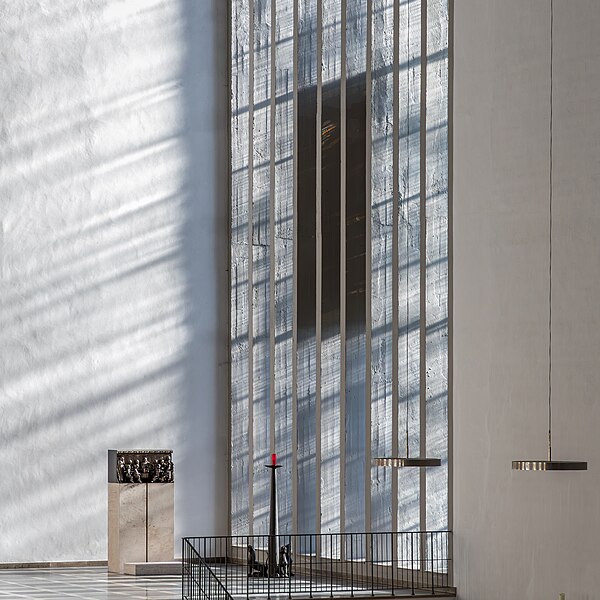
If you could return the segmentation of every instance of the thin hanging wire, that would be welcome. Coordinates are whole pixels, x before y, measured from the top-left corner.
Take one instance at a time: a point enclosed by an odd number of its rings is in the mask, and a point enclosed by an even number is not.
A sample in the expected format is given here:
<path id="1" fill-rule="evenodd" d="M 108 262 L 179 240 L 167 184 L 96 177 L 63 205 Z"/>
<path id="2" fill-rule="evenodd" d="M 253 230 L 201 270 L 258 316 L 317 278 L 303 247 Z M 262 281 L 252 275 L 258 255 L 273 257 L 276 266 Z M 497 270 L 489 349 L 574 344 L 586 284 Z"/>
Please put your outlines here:
<path id="1" fill-rule="evenodd" d="M 407 264 L 406 271 L 406 358 L 406 441 L 406 458 L 410 458 L 409 441 L 409 402 L 410 398 L 409 377 L 409 314 L 410 316 L 409 307 L 409 270 Z M 409 252 L 410 223 L 409 214 L 410 216 L 408 203 L 405 203 L 406 243 L 406 259 L 408 262 Z M 410 76 L 408 68 L 407 71 L 407 88 L 410 89 Z M 408 14 L 408 30 L 410 31 L 411 24 L 410 19 L 410 15 L 411 11 L 409 9 Z"/>
<path id="2" fill-rule="evenodd" d="M 552 288 L 552 241 L 553 223 L 552 219 L 553 191 L 553 56 L 554 46 L 553 42 L 554 0 L 550 0 L 551 7 L 550 16 L 550 135 L 549 154 L 550 158 L 549 181 L 549 343 L 548 396 L 548 460 L 552 461 L 552 410 L 551 406 L 552 392 Z"/>
<path id="3" fill-rule="evenodd" d="M 407 270 L 406 315 L 407 315 L 406 322 L 406 397 L 406 457 L 409 458 L 409 402 L 410 395 L 409 390 L 409 321 L 408 317 L 409 313 L 408 275 L 408 267 Z M 407 225 L 406 246 L 406 256 L 409 257 L 409 237 L 408 218 L 406 224 Z M 407 210 L 407 218 L 408 216 L 408 208 Z"/>
<path id="4" fill-rule="evenodd" d="M 406 458 L 409 458 L 409 401 L 410 397 L 409 388 L 409 314 L 408 271 L 408 266 L 406 272 L 406 340 L 405 344 L 406 348 L 405 354 L 406 362 L 405 366 L 406 374 L 406 395 L 405 399 L 406 405 L 406 425 L 405 429 L 406 439 Z M 406 245 L 406 256 L 408 261 L 409 251 L 409 238 L 410 234 L 409 223 L 409 213 L 407 204 L 405 202 Z"/>

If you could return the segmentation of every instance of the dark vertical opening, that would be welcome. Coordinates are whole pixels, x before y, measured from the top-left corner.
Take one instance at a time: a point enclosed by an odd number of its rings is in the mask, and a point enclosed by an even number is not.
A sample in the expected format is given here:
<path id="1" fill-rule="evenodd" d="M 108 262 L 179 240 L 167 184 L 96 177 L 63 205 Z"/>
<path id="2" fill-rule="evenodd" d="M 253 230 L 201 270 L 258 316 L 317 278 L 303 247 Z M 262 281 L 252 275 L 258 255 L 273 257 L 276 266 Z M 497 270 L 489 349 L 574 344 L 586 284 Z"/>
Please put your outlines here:
<path id="1" fill-rule="evenodd" d="M 316 165 L 317 121 L 317 88 L 313 86 L 298 91 L 297 176 L 297 335 L 299 369 L 301 373 L 299 380 L 297 425 L 298 429 L 298 531 L 312 531 L 316 521 L 316 484 L 315 480 L 316 464 L 316 404 L 315 390 L 312 382 L 316 367 Z"/>
<path id="2" fill-rule="evenodd" d="M 321 143 L 322 153 L 321 182 L 322 270 L 322 340 L 339 335 L 340 327 L 340 285 L 341 257 L 340 242 L 341 238 L 340 227 L 340 195 L 341 191 L 340 170 L 341 151 L 340 146 L 340 82 L 336 81 L 322 88 L 322 110 Z"/>
<path id="3" fill-rule="evenodd" d="M 366 281 L 366 82 L 365 74 L 347 81 L 347 109 L 346 178 L 346 294 L 347 298 L 346 313 L 346 325 L 348 330 L 358 333 L 365 333 Z"/>
<path id="4" fill-rule="evenodd" d="M 297 167 L 297 229 L 298 233 L 297 248 L 298 290 L 297 305 L 298 343 L 315 337 L 316 311 L 316 142 L 317 98 L 316 87 L 311 87 L 299 91 L 297 112 L 298 118 L 297 142 L 298 146 Z"/>

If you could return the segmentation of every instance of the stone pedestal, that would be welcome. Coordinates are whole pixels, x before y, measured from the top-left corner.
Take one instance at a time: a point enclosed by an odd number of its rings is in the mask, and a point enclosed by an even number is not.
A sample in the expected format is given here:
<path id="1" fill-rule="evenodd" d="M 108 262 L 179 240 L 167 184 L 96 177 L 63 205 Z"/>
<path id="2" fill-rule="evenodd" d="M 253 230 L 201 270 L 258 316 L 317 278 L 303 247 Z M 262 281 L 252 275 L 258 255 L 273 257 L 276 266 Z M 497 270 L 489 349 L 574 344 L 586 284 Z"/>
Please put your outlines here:
<path id="1" fill-rule="evenodd" d="M 174 483 L 108 483 L 108 568 L 109 572 L 125 573 L 124 563 L 159 562 L 173 561 L 174 553 Z"/>
<path id="2" fill-rule="evenodd" d="M 153 576 L 182 575 L 182 565 L 181 561 L 172 561 L 170 562 L 148 562 L 126 563 L 124 567 L 125 574 L 135 576 L 140 576 L 144 577 Z"/>
<path id="3" fill-rule="evenodd" d="M 156 483 L 147 485 L 147 500 L 148 504 L 147 521 L 147 555 L 146 562 L 158 562 L 173 561 L 174 555 L 174 483 Z"/>

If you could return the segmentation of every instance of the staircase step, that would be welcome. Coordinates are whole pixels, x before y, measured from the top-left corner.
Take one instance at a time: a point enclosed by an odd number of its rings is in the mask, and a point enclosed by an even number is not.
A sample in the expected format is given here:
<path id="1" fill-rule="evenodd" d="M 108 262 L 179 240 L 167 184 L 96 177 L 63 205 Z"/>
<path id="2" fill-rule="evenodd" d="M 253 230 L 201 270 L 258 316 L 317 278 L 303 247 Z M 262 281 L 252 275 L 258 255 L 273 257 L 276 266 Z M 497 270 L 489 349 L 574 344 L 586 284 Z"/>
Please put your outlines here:
<path id="1" fill-rule="evenodd" d="M 180 561 L 170 561 L 166 562 L 139 562 L 125 563 L 124 568 L 125 574 L 135 576 L 152 576 L 175 575 L 180 575 L 181 573 L 182 566 Z"/>

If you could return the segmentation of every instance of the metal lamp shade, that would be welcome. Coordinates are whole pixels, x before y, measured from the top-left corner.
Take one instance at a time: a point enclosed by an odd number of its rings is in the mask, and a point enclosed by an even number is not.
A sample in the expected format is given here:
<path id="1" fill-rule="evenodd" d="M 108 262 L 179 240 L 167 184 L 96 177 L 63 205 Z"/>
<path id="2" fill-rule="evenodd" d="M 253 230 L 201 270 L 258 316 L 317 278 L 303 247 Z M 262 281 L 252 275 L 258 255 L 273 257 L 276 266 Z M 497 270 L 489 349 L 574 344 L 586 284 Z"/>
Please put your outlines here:
<path id="1" fill-rule="evenodd" d="M 441 466 L 441 459 L 437 458 L 414 457 L 379 457 L 374 459 L 374 464 L 378 466 L 398 468 L 413 467 L 436 467 Z"/>
<path id="2" fill-rule="evenodd" d="M 588 467 L 588 463 L 584 461 L 564 461 L 542 460 L 524 460 L 520 461 L 512 461 L 512 469 L 522 471 L 586 471 Z"/>

